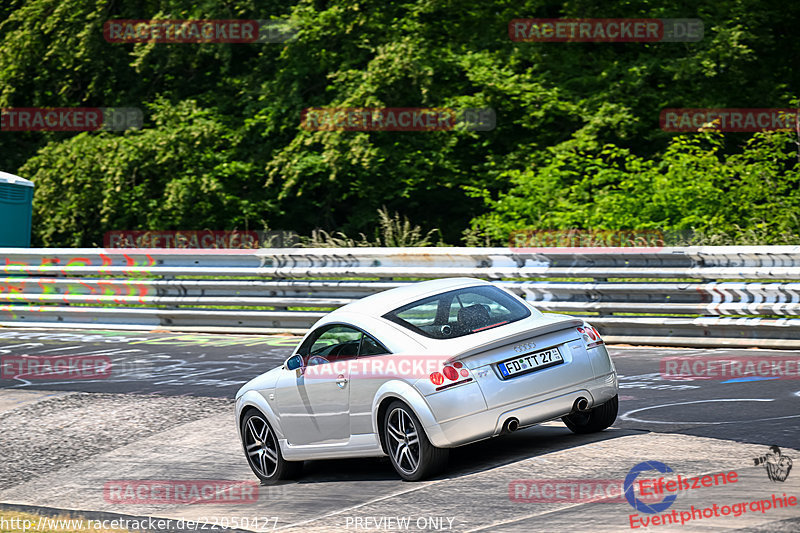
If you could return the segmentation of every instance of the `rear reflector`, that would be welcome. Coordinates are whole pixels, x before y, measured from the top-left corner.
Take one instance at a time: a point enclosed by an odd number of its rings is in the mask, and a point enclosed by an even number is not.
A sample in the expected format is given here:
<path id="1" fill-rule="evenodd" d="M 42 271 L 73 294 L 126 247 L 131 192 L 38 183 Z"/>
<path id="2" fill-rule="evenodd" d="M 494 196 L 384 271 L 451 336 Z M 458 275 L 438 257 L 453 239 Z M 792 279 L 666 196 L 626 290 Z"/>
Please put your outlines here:
<path id="1" fill-rule="evenodd" d="M 440 386 L 435 389 L 437 392 L 446 389 L 462 384 L 467 383 L 473 381 L 472 378 L 468 378 L 460 381 Z"/>

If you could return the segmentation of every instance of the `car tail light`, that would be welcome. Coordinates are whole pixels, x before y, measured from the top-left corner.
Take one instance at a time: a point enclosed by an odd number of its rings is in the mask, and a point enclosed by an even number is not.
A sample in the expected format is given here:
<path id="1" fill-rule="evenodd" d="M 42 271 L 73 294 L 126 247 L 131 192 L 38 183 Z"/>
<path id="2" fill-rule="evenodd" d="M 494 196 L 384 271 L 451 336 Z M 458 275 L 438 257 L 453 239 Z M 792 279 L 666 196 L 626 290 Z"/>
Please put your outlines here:
<path id="1" fill-rule="evenodd" d="M 594 327 L 587 324 L 583 327 L 579 327 L 575 329 L 581 334 L 584 341 L 587 345 L 587 349 L 597 346 L 604 343 L 600 335 Z"/>
<path id="2" fill-rule="evenodd" d="M 443 390 L 458 385 L 469 382 L 473 380 L 468 369 L 461 362 L 458 361 L 445 365 L 440 372 L 432 372 L 429 377 L 431 382 L 436 386 L 436 391 Z"/>

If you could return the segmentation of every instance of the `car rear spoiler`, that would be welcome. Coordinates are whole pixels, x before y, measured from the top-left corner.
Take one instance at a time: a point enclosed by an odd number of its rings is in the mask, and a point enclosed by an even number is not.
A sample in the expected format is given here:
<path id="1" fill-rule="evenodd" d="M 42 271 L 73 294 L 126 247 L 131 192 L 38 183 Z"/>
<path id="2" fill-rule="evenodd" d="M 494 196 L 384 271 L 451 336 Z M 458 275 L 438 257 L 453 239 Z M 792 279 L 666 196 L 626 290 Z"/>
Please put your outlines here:
<path id="1" fill-rule="evenodd" d="M 519 342 L 530 338 L 534 336 L 538 336 L 558 331 L 582 326 L 584 323 L 583 319 L 570 317 L 556 322 L 545 323 L 540 326 L 520 331 L 509 336 L 498 339 L 485 343 L 453 356 L 449 361 L 462 360 L 485 352 L 490 350 Z M 579 337 L 576 329 L 576 338 Z"/>

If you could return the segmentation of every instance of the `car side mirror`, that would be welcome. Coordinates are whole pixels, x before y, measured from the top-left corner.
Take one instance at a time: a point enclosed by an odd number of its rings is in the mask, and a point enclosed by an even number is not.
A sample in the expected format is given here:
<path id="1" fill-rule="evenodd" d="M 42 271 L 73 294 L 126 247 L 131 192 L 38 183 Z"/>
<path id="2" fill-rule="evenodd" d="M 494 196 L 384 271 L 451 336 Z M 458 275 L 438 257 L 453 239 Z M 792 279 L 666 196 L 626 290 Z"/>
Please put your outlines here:
<path id="1" fill-rule="evenodd" d="M 288 370 L 294 370 L 299 369 L 303 367 L 303 357 L 299 354 L 291 357 L 286 361 L 285 365 Z"/>

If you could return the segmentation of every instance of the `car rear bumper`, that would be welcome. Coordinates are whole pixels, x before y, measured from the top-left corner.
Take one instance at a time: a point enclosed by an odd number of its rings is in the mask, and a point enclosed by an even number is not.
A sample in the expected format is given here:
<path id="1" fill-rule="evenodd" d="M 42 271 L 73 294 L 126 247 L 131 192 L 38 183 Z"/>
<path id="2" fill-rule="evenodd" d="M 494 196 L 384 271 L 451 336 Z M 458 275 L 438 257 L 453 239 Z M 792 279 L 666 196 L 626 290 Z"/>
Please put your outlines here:
<path id="1" fill-rule="evenodd" d="M 570 387 L 554 391 L 545 396 L 537 396 L 441 422 L 425 426 L 427 435 L 433 446 L 449 448 L 492 437 L 501 433 L 504 423 L 511 418 L 517 418 L 521 427 L 532 425 L 564 416 L 572 412 L 575 401 L 582 397 L 587 399 L 591 408 L 611 400 L 618 392 L 618 384 L 615 371 L 607 374 Z"/>

